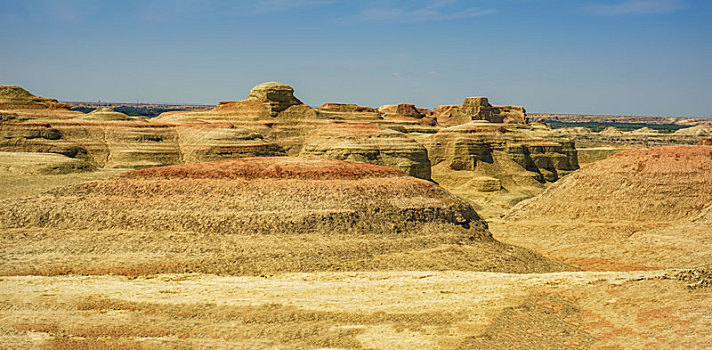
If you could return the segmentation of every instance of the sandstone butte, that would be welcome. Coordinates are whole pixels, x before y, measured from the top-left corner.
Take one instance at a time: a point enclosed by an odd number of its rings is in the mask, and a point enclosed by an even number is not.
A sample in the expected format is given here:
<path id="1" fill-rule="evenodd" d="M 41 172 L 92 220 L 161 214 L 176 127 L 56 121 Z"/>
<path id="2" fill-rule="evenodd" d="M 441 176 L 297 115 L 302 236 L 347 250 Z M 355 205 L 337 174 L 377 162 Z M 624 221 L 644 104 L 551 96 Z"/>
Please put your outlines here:
<path id="1" fill-rule="evenodd" d="M 212 110 L 167 112 L 153 119 L 134 118 L 109 110 L 98 110 L 88 114 L 67 110 L 66 106 L 35 103 L 31 94 L 25 91 L 25 104 L 0 104 L 3 120 L 0 125 L 0 152 L 58 153 L 70 158 L 83 160 L 91 167 L 101 169 L 132 169 L 256 156 L 297 156 L 341 159 L 395 167 L 410 175 L 428 180 L 433 179 L 470 200 L 488 216 L 500 214 L 515 202 L 542 191 L 548 183 L 577 168 L 575 148 L 568 138 L 555 135 L 544 127 L 526 125 L 526 113 L 522 107 L 491 106 L 486 98 L 467 98 L 462 106 L 439 107 L 432 111 L 405 104 L 382 106 L 378 109 L 351 104 L 327 103 L 315 109 L 304 104 L 294 94 L 294 89 L 282 83 L 264 83 L 253 88 L 244 100 L 221 102 Z"/>
<path id="2" fill-rule="evenodd" d="M 586 166 L 556 183 L 539 196 L 517 204 L 506 217 L 507 221 L 500 236 L 504 241 L 529 247 L 587 269 L 642 269 L 704 266 L 712 260 L 712 244 L 709 212 L 712 201 L 712 146 L 669 146 L 626 151 Z"/>
<path id="3" fill-rule="evenodd" d="M 86 274 L 128 274 L 192 272 L 260 275 L 265 273 L 340 270 L 449 270 L 519 272 L 559 271 L 563 266 L 525 249 L 503 244 L 493 239 L 487 230 L 487 225 L 470 205 L 432 182 L 406 176 L 398 169 L 374 165 L 328 159 L 310 159 L 286 157 L 259 157 L 137 170 L 106 180 L 88 182 L 60 188 L 34 196 L 4 200 L 0 206 L 0 227 L 5 233 L 6 258 L 0 264 L 0 273 L 7 275 L 73 273 Z M 28 259 L 24 253 L 38 249 L 46 252 Z M 29 240 L 19 232 L 35 232 Z"/>

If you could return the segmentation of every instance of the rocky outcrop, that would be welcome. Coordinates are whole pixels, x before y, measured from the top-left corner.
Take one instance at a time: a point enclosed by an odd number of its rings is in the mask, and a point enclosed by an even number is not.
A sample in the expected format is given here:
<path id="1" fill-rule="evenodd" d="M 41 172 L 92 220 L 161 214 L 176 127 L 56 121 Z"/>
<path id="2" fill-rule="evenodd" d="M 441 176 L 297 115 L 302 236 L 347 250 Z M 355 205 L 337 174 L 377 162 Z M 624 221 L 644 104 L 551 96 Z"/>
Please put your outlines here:
<path id="1" fill-rule="evenodd" d="M 712 124 L 700 124 L 695 126 L 678 130 L 674 133 L 677 135 L 692 136 L 704 137 L 708 137 L 712 136 Z"/>
<path id="2" fill-rule="evenodd" d="M 9 152 L 25 152 L 56 153 L 74 158 L 76 157 L 83 158 L 87 157 L 87 149 L 80 144 L 67 139 L 65 134 L 57 128 L 48 123 L 42 122 L 25 122 L 17 123 L 7 122 L 5 123 L 0 123 L 0 151 Z"/>
<path id="3" fill-rule="evenodd" d="M 429 138 L 426 144 L 429 150 L 429 156 L 433 165 L 444 164 L 451 170 L 480 171 L 496 163 L 495 158 L 505 158 L 519 166 L 497 169 L 497 167 L 486 171 L 492 171 L 497 175 L 512 174 L 519 174 L 529 178 L 533 178 L 540 182 L 554 182 L 560 177 L 578 169 L 575 148 L 573 142 L 565 138 L 554 137 L 545 132 L 537 131 L 529 127 L 523 126 L 494 124 L 485 122 L 472 122 L 458 126 L 444 129 Z"/>
<path id="4" fill-rule="evenodd" d="M 400 104 L 396 105 L 384 105 L 379 107 L 378 111 L 383 115 L 385 119 L 392 120 L 409 120 L 416 121 L 423 125 L 435 126 L 437 123 L 436 119 L 432 117 L 433 112 L 427 109 L 418 108 L 412 104 Z"/>
<path id="5" fill-rule="evenodd" d="M 491 105 L 486 97 L 469 97 L 464 100 L 463 105 L 446 105 L 436 107 L 433 111 L 433 115 L 436 119 L 438 124 L 442 126 L 452 126 L 466 123 L 477 120 L 483 120 L 495 123 L 520 124 L 527 124 L 527 119 L 526 112 L 523 107 L 515 106 L 495 106 Z"/>
<path id="6" fill-rule="evenodd" d="M 176 127 L 179 140 L 179 145 L 182 155 L 182 162 L 189 163 L 216 161 L 225 159 L 270 156 L 282 156 L 286 154 L 281 147 L 274 143 L 265 141 L 263 137 L 258 133 L 231 125 L 209 124 L 207 125 L 180 125 Z"/>
<path id="7" fill-rule="evenodd" d="M 55 99 L 36 96 L 24 89 L 18 86 L 4 85 L 0 85 L 0 109 L 13 109 L 17 108 L 21 109 L 28 108 L 66 109 L 70 109 L 72 107 L 67 104 L 59 102 Z"/>
<path id="8" fill-rule="evenodd" d="M 382 119 L 381 114 L 376 109 L 369 107 L 361 106 L 354 104 L 330 103 L 325 103 L 316 110 L 319 118 L 322 119 L 337 120 L 360 121 L 374 121 Z"/>
<path id="9" fill-rule="evenodd" d="M 577 154 L 573 141 L 566 138 L 554 136 L 550 130 L 515 124 L 496 124 L 483 121 L 475 121 L 444 129 L 424 140 L 432 166 L 431 173 L 432 179 L 454 193 L 477 205 L 485 217 L 499 216 L 519 201 L 534 196 L 544 190 L 546 183 L 555 181 L 578 168 Z"/>
<path id="10" fill-rule="evenodd" d="M 105 168 L 144 168 L 162 166 L 182 163 L 181 155 L 178 140 L 178 136 L 174 128 L 168 125 L 142 125 L 121 124 L 113 126 L 103 126 L 105 140 L 109 153 Z"/>
<path id="11" fill-rule="evenodd" d="M 251 89 L 247 97 L 247 101 L 255 101 L 261 103 L 266 106 L 269 111 L 271 117 L 276 117 L 281 112 L 286 110 L 290 107 L 304 104 L 294 96 L 294 90 L 291 86 L 277 82 L 268 82 L 257 85 Z"/>
<path id="12" fill-rule="evenodd" d="M 188 122 L 192 123 L 201 122 L 209 123 L 214 122 L 224 123 L 268 121 L 279 120 L 307 120 L 316 118 L 316 113 L 312 108 L 303 104 L 299 99 L 294 96 L 294 89 L 286 84 L 274 82 L 260 84 L 251 89 L 246 99 L 237 101 L 228 101 L 220 102 L 214 109 L 203 111 L 181 111 L 164 113 L 153 119 L 159 122 Z"/>
<path id="13" fill-rule="evenodd" d="M 0 123 L 0 151 L 56 153 L 86 161 L 98 168 L 142 168 L 185 163 L 257 156 L 276 156 L 285 154 L 281 147 L 274 143 L 265 141 L 260 134 L 228 124 L 199 124 L 195 125 L 183 124 L 136 123 L 117 121 L 103 122 L 95 121 L 59 121 L 51 123 L 26 122 L 22 123 Z"/>
<path id="14" fill-rule="evenodd" d="M 423 146 L 405 134 L 393 130 L 385 129 L 373 123 L 356 123 L 352 122 L 340 124 L 324 126 L 307 138 L 299 156 L 328 158 L 388 166 L 402 170 L 405 174 L 423 179 L 430 180 L 430 164 L 427 151 Z"/>
<path id="15" fill-rule="evenodd" d="M 466 186 L 477 192 L 496 192 L 502 190 L 502 180 L 495 178 L 482 176 L 480 177 L 476 177 L 467 182 Z"/>

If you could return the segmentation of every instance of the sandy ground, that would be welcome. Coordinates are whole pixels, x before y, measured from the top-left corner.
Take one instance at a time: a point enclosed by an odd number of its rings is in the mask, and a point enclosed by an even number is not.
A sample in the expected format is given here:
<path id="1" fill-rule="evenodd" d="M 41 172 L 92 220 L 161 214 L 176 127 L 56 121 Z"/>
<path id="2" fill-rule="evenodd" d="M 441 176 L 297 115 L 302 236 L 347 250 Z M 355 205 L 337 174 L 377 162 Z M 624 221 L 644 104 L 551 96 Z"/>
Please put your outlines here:
<path id="1" fill-rule="evenodd" d="M 632 349 L 707 348 L 712 345 L 712 290 L 708 288 L 692 289 L 684 282 L 668 278 L 674 271 L 646 271 L 642 272 L 568 272 L 544 274 L 508 274 L 473 272 L 383 272 L 303 273 L 268 276 L 238 277 L 192 274 L 175 274 L 130 278 L 118 276 L 1 277 L 0 282 L 0 333 L 6 348 L 296 348 L 362 348 L 385 349 L 423 348 L 628 348 Z"/>
<path id="2" fill-rule="evenodd" d="M 388 271 L 292 273 L 255 276 L 235 276 L 200 274 L 146 274 L 136 277 L 114 275 L 0 276 L 0 349 L 703 349 L 712 348 L 712 290 L 709 286 L 709 270 L 693 273 L 677 270 L 659 270 L 635 271 L 636 266 L 630 265 L 618 272 L 569 272 L 517 274 L 453 271 Z M 97 172 L 65 175 L 0 176 L 0 199 L 24 196 L 83 181 L 108 177 L 119 172 Z M 492 228 L 496 238 L 508 232 L 495 223 Z M 9 255 L 1 254 L 0 259 L 8 262 Z M 522 238 L 520 244 L 532 243 Z"/>
<path id="3" fill-rule="evenodd" d="M 5 171 L 0 170 L 0 199 L 13 198 L 27 196 L 44 192 L 58 187 L 76 184 L 87 181 L 106 179 L 124 172 L 128 171 L 128 169 L 109 169 L 90 172 L 75 173 L 56 175 L 44 175 L 40 174 L 28 175 L 19 174 L 15 172 Z"/>

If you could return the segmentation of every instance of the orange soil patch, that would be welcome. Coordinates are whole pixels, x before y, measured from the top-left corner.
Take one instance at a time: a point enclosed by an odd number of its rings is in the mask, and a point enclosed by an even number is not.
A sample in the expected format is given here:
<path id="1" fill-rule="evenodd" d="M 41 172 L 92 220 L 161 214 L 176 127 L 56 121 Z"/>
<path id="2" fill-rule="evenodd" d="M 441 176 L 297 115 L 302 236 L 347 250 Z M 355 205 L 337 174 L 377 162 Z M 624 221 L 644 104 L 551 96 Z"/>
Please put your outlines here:
<path id="1" fill-rule="evenodd" d="M 245 178 L 249 179 L 260 178 L 320 179 L 357 179 L 369 177 L 384 177 L 403 176 L 403 171 L 396 169 L 382 166 L 349 162 L 330 159 L 299 159 L 284 157 L 253 157 L 212 162 L 180 165 L 138 170 L 129 172 L 121 176 L 128 178 L 156 178 L 165 179 L 188 178 L 211 178 L 215 179 L 228 178 Z"/>
<path id="2" fill-rule="evenodd" d="M 561 220 L 647 221 L 668 222 L 691 217 L 698 214 L 712 202 L 712 146 L 669 146 L 626 151 L 601 161 L 590 164 L 553 185 L 550 189 L 537 198 L 522 203 L 508 214 L 509 219 L 550 218 Z"/>

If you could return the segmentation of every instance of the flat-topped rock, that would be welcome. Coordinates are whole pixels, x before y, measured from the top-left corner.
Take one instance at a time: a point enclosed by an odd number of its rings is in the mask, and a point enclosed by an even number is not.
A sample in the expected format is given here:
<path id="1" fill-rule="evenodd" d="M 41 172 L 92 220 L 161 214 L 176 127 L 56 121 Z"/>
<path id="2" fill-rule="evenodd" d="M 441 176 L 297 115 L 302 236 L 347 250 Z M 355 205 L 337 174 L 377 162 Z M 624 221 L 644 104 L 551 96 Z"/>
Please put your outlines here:
<path id="1" fill-rule="evenodd" d="M 294 89 L 288 85 L 276 82 L 266 82 L 258 85 L 251 89 L 246 99 L 235 101 L 221 101 L 214 109 L 203 111 L 181 111 L 164 113 L 152 120 L 162 122 L 188 122 L 193 123 L 197 122 L 214 123 L 262 121 L 277 119 L 297 120 L 302 119 L 316 119 L 316 114 L 312 108 L 304 104 L 294 96 Z"/>
<path id="2" fill-rule="evenodd" d="M 256 100 L 256 101 L 269 104 L 271 116 L 276 117 L 281 112 L 295 105 L 302 105 L 303 103 L 294 96 L 294 90 L 291 86 L 277 82 L 267 82 L 258 85 L 251 89 L 247 97 L 247 100 Z"/>
<path id="3" fill-rule="evenodd" d="M 354 104 L 336 103 L 326 103 L 316 109 L 317 114 L 320 119 L 342 120 L 357 121 L 373 121 L 383 119 L 379 111 L 371 107 L 362 106 Z"/>
<path id="4" fill-rule="evenodd" d="M 411 120 L 416 121 L 423 125 L 434 126 L 437 124 L 436 118 L 432 118 L 433 112 L 427 109 L 419 108 L 412 104 L 407 104 L 404 103 L 396 105 L 384 105 L 379 107 L 378 110 L 386 119 L 407 120 Z"/>
<path id="5" fill-rule="evenodd" d="M 504 106 L 491 105 L 487 97 L 469 97 L 464 100 L 463 105 L 445 105 L 436 107 L 433 111 L 433 114 L 436 119 L 438 124 L 444 126 L 450 126 L 462 124 L 475 120 L 484 120 L 495 123 L 520 124 L 527 124 L 527 117 L 525 109 L 519 106 L 503 105 Z"/>
<path id="6" fill-rule="evenodd" d="M 324 125 L 306 139 L 300 156 L 330 158 L 388 166 L 400 169 L 408 175 L 428 180 L 430 179 L 430 164 L 426 148 L 404 133 L 384 128 L 372 123 L 349 122 L 340 124 Z"/>
<path id="7" fill-rule="evenodd" d="M 334 103 L 325 103 L 318 108 L 319 110 L 324 111 L 342 112 L 351 113 L 375 113 L 378 111 L 371 107 L 356 105 L 358 104 Z"/>

